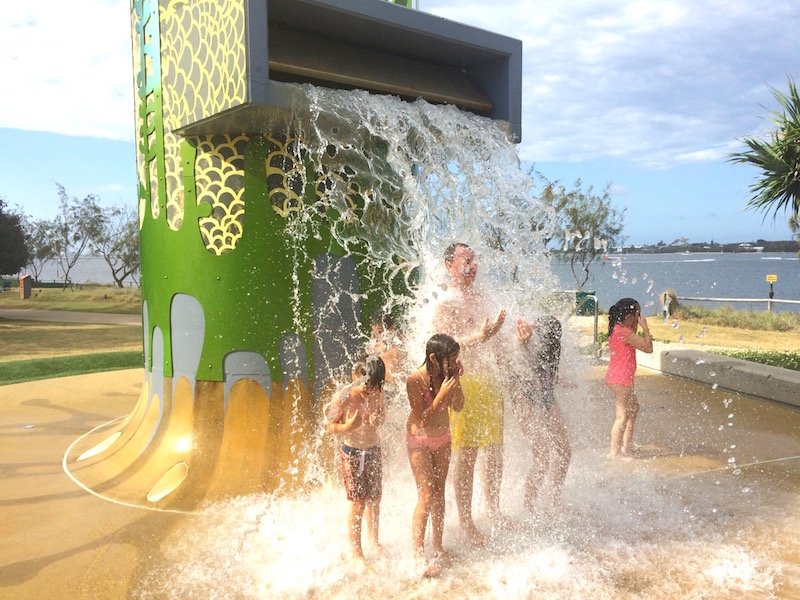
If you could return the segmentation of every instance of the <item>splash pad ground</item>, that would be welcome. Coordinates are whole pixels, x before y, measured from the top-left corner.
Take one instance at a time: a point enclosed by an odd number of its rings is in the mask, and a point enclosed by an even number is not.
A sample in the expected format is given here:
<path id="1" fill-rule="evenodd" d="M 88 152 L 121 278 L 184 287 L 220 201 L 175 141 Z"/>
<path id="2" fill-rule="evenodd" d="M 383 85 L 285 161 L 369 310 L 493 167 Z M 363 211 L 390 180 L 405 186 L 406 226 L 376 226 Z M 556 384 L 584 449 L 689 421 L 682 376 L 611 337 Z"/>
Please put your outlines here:
<path id="1" fill-rule="evenodd" d="M 800 590 L 800 409 L 661 375 L 642 373 L 637 385 L 643 405 L 638 433 L 639 459 L 611 463 L 604 454 L 612 416 L 609 395 L 602 387 L 602 367 L 586 364 L 585 379 L 561 394 L 573 446 L 573 463 L 564 489 L 569 511 L 556 523 L 522 523 L 518 484 L 525 466 L 508 459 L 502 507 L 519 525 L 511 530 L 493 530 L 488 549 L 478 551 L 462 547 L 450 498 L 444 542 L 457 553 L 456 563 L 437 580 L 423 581 L 411 575 L 406 556 L 413 496 L 397 497 L 398 484 L 385 486 L 382 536 L 388 553 L 368 574 L 354 575 L 341 568 L 340 489 L 312 506 L 334 505 L 326 521 L 334 534 L 316 531 L 307 503 L 271 505 L 265 497 L 245 497 L 196 515 L 160 512 L 120 505 L 91 495 L 75 484 L 61 467 L 68 446 L 93 427 L 128 413 L 137 400 L 142 380 L 141 369 L 41 381 L 0 387 L 0 442 L 3 456 L 0 480 L 0 598 L 188 598 L 343 597 L 380 591 L 384 597 L 446 597 L 549 598 L 589 596 L 600 598 L 798 598 Z M 307 515 L 286 529 L 275 523 L 294 510 Z M 292 536 L 319 536 L 319 543 L 292 544 Z"/>

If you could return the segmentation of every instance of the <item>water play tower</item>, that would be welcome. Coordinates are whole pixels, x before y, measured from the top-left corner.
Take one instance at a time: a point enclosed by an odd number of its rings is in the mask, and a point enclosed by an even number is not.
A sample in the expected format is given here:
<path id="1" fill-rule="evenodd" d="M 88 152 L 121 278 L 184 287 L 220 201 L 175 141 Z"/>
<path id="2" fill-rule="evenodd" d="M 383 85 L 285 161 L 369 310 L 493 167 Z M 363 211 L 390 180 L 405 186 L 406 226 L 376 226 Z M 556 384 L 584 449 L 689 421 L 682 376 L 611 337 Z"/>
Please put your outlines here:
<path id="1" fill-rule="evenodd" d="M 360 214 L 370 177 L 336 161 L 336 147 L 316 159 L 297 150 L 303 132 L 293 126 L 295 116 L 307 101 L 299 83 L 393 95 L 453 105 L 504 122 L 511 137 L 520 138 L 521 42 L 468 27 L 382 0 L 132 0 L 131 12 L 136 100 L 136 128 L 145 362 L 145 379 L 138 404 L 128 418 L 83 437 L 69 451 L 65 463 L 74 477 L 93 492 L 137 505 L 188 510 L 207 499 L 300 486 L 320 415 L 318 400 L 362 345 L 369 314 L 383 302 L 383 290 L 365 275 L 358 260 L 324 233 L 299 240 L 288 232 L 299 215 L 334 221 L 343 202 Z"/>

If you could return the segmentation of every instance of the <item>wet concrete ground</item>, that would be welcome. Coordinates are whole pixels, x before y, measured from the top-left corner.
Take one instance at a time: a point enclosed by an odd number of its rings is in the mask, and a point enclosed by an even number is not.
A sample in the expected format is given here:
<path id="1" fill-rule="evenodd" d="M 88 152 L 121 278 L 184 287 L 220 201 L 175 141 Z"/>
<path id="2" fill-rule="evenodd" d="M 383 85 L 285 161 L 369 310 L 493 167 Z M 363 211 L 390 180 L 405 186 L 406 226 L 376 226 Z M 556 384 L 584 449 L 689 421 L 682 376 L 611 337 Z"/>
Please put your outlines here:
<path id="1" fill-rule="evenodd" d="M 141 585 L 155 569 L 163 569 L 162 547 L 177 530 L 188 528 L 196 517 L 127 507 L 91 495 L 73 483 L 62 468 L 62 459 L 69 445 L 87 431 L 111 419 L 128 414 L 136 402 L 144 375 L 141 369 L 0 386 L 0 566 L 0 598 L 136 598 Z M 712 493 L 723 477 L 735 477 L 738 493 L 717 501 L 713 510 L 724 513 L 730 528 L 746 521 L 752 544 L 769 546 L 769 555 L 776 563 L 774 582 L 748 598 L 800 598 L 800 409 L 657 374 L 638 374 L 637 389 L 643 407 L 636 436 L 639 446 L 638 457 L 624 465 L 597 458 L 605 453 L 612 416 L 611 399 L 601 383 L 603 368 L 595 366 L 588 369 L 587 380 L 563 402 L 574 451 L 571 478 L 590 468 L 629 469 L 633 478 L 645 474 L 682 482 L 696 493 L 704 488 Z M 694 598 L 743 597 L 738 593 L 726 595 L 718 590 L 703 594 L 701 589 Z M 753 502 L 747 491 L 757 490 L 758 502 Z M 646 589 L 630 597 L 648 597 Z M 579 503 L 584 492 L 572 499 Z"/>

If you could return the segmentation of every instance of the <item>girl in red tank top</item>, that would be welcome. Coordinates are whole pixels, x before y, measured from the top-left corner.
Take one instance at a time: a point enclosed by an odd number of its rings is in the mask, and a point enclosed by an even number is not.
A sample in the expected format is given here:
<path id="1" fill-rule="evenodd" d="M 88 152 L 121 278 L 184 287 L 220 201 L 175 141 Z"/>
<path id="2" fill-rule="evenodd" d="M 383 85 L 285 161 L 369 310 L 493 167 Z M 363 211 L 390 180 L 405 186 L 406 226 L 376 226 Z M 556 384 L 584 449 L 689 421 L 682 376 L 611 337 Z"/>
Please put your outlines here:
<path id="1" fill-rule="evenodd" d="M 650 354 L 653 350 L 652 341 L 647 322 L 642 315 L 639 303 L 632 298 L 623 298 L 609 309 L 609 341 L 610 359 L 605 381 L 615 396 L 615 420 L 612 427 L 610 453 L 612 457 L 627 456 L 632 452 L 632 439 L 635 422 L 640 406 L 634 390 L 634 376 L 636 369 L 636 349 Z M 638 326 L 642 326 L 643 336 L 638 336 Z"/>

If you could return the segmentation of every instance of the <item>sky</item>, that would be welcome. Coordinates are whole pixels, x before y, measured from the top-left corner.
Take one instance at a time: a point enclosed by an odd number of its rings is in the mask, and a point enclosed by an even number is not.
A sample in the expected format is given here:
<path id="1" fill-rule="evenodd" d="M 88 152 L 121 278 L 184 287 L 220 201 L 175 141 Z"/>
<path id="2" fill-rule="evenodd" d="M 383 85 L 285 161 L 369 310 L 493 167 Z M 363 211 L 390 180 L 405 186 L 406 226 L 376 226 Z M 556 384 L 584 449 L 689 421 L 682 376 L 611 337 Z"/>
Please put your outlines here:
<path id="1" fill-rule="evenodd" d="M 569 2 L 457 0 L 418 0 L 418 10 L 519 39 L 523 41 L 522 140 L 518 148 L 523 163 L 570 187 L 577 178 L 599 192 L 609 187 L 614 207 L 625 212 L 624 234 L 628 244 L 668 242 L 685 237 L 692 241 L 726 242 L 791 239 L 784 213 L 775 218 L 745 208 L 757 170 L 728 162 L 729 154 L 743 149 L 742 137 L 764 137 L 771 128 L 770 112 L 778 107 L 771 90 L 786 91 L 787 78 L 800 79 L 800 4 L 795 0 L 754 1 L 750 0 L 573 0 Z M 0 73 L 6 84 L 0 98 L 0 197 L 38 219 L 54 216 L 58 199 L 55 182 L 63 184 L 70 196 L 98 195 L 106 205 L 136 204 L 133 93 L 129 0 L 82 0 L 79 8 L 60 0 L 6 3 L 0 15 Z"/>

